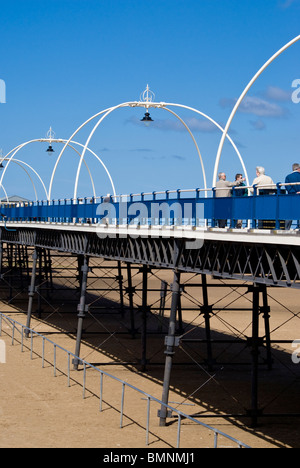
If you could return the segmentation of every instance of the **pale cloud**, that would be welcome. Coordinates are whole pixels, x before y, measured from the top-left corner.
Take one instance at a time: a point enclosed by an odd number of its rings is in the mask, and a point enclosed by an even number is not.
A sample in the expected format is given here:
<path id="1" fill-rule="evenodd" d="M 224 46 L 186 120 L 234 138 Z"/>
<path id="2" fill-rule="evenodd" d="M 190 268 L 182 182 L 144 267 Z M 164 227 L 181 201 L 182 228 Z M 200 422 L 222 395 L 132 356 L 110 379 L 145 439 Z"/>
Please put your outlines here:
<path id="1" fill-rule="evenodd" d="M 193 117 L 191 118 L 183 119 L 188 128 L 193 132 L 200 132 L 207 133 L 218 132 L 220 131 L 217 126 L 208 120 L 201 120 Z M 151 122 L 151 128 L 155 128 L 163 131 L 167 131 L 186 132 L 187 130 L 183 123 L 179 120 L 161 119 L 153 118 L 153 122 Z M 141 121 L 135 117 L 132 117 L 125 122 L 132 123 L 136 125 L 144 125 Z"/>
<path id="2" fill-rule="evenodd" d="M 238 109 L 238 111 L 242 113 L 255 115 L 258 117 L 282 117 L 287 114 L 287 110 L 281 106 L 273 102 L 270 102 L 265 99 L 255 96 L 246 96 L 241 103 Z M 238 99 L 229 99 L 225 98 L 220 100 L 221 107 L 233 107 Z"/>
<path id="3" fill-rule="evenodd" d="M 280 8 L 285 9 L 289 8 L 295 4 L 299 4 L 299 0 L 279 0 L 279 4 L 278 2 Z"/>
<path id="4" fill-rule="evenodd" d="M 260 119 L 259 119 L 255 121 L 250 121 L 250 123 L 252 126 L 254 130 L 262 131 L 263 130 L 266 128 L 266 124 Z"/>
<path id="5" fill-rule="evenodd" d="M 269 86 L 265 92 L 264 91 L 264 96 L 268 99 L 269 99 L 280 102 L 290 102 L 291 100 L 291 91 L 289 92 L 281 88 L 274 86 Z"/>

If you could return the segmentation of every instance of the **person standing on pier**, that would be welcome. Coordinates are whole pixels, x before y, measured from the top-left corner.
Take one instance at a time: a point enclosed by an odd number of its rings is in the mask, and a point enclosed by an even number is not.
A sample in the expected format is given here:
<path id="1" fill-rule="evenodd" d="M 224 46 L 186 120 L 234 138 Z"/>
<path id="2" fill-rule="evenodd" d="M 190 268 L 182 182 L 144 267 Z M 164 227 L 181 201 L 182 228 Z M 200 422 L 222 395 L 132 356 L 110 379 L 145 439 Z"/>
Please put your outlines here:
<path id="1" fill-rule="evenodd" d="M 298 163 L 294 163 L 292 167 L 292 173 L 291 173 L 287 175 L 285 180 L 287 193 L 290 195 L 300 194 L 300 185 L 288 185 L 291 184 L 295 184 L 300 183 L 300 166 Z M 288 230 L 291 228 L 292 224 L 292 220 L 286 220 L 285 223 L 285 229 Z M 300 227 L 300 220 L 298 220 L 297 223 L 297 229 L 299 229 Z"/>
<path id="2" fill-rule="evenodd" d="M 223 171 L 218 174 L 219 179 L 217 183 L 216 182 L 215 196 L 216 198 L 227 197 L 231 197 L 232 195 L 232 187 L 237 186 L 239 186 L 245 179 L 243 178 L 239 179 L 234 182 L 230 182 L 226 180 L 226 175 Z M 227 219 L 218 219 L 218 227 L 223 228 L 225 228 L 227 224 Z"/>

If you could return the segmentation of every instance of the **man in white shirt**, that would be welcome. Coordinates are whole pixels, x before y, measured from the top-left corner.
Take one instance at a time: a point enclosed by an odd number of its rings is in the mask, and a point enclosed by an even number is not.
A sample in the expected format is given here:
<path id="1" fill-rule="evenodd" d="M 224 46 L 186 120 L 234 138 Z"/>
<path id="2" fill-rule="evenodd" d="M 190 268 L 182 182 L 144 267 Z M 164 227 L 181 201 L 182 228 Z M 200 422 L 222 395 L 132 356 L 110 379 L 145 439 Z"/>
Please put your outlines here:
<path id="1" fill-rule="evenodd" d="M 263 167 L 259 166 L 257 167 L 256 168 L 256 177 L 253 181 L 252 186 L 254 185 L 261 186 L 268 186 L 273 185 L 275 187 L 265 187 L 265 189 L 261 189 L 258 191 L 265 190 L 261 193 L 269 193 L 270 190 L 274 190 L 276 187 L 271 177 L 265 175 L 265 170 Z M 253 193 L 254 189 L 251 189 L 252 194 Z"/>
<path id="2" fill-rule="evenodd" d="M 253 181 L 252 186 L 256 185 L 257 186 L 256 193 L 258 195 L 268 195 L 272 193 L 276 190 L 276 186 L 273 181 L 271 177 L 265 175 L 265 170 L 263 167 L 259 166 L 257 167 L 256 168 L 256 176 L 257 176 Z M 257 228 L 259 229 L 263 229 L 264 227 L 264 221 L 262 220 L 258 220 L 257 224 Z M 250 190 L 253 195 L 254 190 L 253 188 L 251 189 Z"/>
<path id="3" fill-rule="evenodd" d="M 230 182 L 226 180 L 226 175 L 223 171 L 218 174 L 219 180 L 216 184 L 215 195 L 216 198 L 232 197 L 232 187 L 240 185 L 245 179 L 243 178 L 239 179 L 234 182 Z M 219 228 L 225 228 L 227 224 L 227 219 L 219 219 L 217 220 Z"/>

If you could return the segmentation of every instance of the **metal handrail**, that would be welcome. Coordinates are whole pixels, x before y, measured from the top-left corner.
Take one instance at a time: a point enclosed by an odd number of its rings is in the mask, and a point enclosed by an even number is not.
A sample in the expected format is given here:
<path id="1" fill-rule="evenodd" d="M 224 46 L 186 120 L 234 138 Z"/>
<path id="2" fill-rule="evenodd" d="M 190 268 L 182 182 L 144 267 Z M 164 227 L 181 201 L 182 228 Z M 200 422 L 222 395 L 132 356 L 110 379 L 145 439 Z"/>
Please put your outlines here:
<path id="1" fill-rule="evenodd" d="M 21 352 L 23 351 L 24 343 L 24 335 L 28 340 L 30 334 L 30 354 L 32 360 L 33 352 L 33 336 L 35 335 L 42 338 L 42 367 L 44 367 L 45 355 L 45 341 L 53 345 L 53 358 L 54 376 L 56 376 L 57 367 L 56 362 L 56 351 L 59 349 L 67 354 L 68 360 L 68 370 L 67 372 L 68 386 L 70 386 L 70 358 L 72 357 L 83 366 L 83 398 L 85 398 L 86 386 L 86 371 L 88 367 L 100 373 L 100 389 L 99 402 L 100 400 L 99 410 L 102 411 L 103 393 L 103 376 L 108 377 L 118 382 L 122 385 L 122 391 L 120 417 L 120 428 L 123 428 L 124 406 L 124 402 L 125 388 L 127 387 L 146 397 L 147 401 L 146 434 L 146 446 L 149 445 L 150 405 L 151 400 L 165 407 L 178 415 L 178 424 L 176 448 L 180 448 L 181 420 L 184 418 L 213 432 L 214 434 L 214 448 L 217 448 L 218 440 L 218 436 L 222 436 L 238 445 L 238 448 L 251 448 L 251 447 L 225 433 L 190 416 L 165 403 L 144 391 L 98 368 L 77 356 L 68 350 L 50 340 L 41 334 L 30 328 L 20 323 L 0 312 L 0 337 L 2 334 L 2 319 L 12 326 L 12 340 L 11 344 L 13 345 L 15 340 L 15 331 L 17 330 L 21 335 Z M 17 326 L 21 327 L 20 331 Z"/>

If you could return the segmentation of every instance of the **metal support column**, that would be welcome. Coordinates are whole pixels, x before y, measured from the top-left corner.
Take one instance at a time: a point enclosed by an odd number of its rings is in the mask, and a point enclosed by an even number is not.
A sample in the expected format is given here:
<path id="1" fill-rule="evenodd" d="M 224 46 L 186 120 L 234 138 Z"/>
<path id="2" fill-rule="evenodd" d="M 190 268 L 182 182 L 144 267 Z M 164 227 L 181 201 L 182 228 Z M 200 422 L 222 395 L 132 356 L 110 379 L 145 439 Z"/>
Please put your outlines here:
<path id="1" fill-rule="evenodd" d="M 176 344 L 176 338 L 175 334 L 176 326 L 176 315 L 178 306 L 180 291 L 180 273 L 175 269 L 174 273 L 174 277 L 172 287 L 172 297 L 168 336 L 166 336 L 165 341 L 166 348 L 165 351 L 166 358 L 165 361 L 165 366 L 162 398 L 162 402 L 166 404 L 168 403 L 169 390 L 171 373 L 174 352 L 174 348 Z M 158 414 L 160 418 L 160 426 L 165 426 L 168 413 L 167 409 L 163 404 Z"/>
<path id="2" fill-rule="evenodd" d="M 28 294 L 29 298 L 28 303 L 27 316 L 27 320 L 26 325 L 27 329 L 25 329 L 25 336 L 29 337 L 29 331 L 31 319 L 32 310 L 33 304 L 33 300 L 35 292 L 36 271 L 37 267 L 37 262 L 39 255 L 38 249 L 36 247 L 33 253 L 32 258 L 33 260 L 31 276 L 31 281 Z"/>
<path id="3" fill-rule="evenodd" d="M 118 261 L 118 273 L 117 278 L 116 278 L 119 284 L 120 300 L 121 312 L 122 318 L 124 315 L 124 306 L 123 287 L 123 281 L 122 268 L 121 261 Z"/>
<path id="4" fill-rule="evenodd" d="M 161 282 L 160 301 L 160 305 L 158 317 L 158 330 L 161 331 L 162 331 L 163 322 L 166 299 L 168 283 L 166 281 L 162 280 Z"/>
<path id="5" fill-rule="evenodd" d="M 130 263 L 127 263 L 127 276 L 128 286 L 125 290 L 129 297 L 129 309 L 130 313 L 131 331 L 132 338 L 135 338 L 136 331 L 135 327 L 134 310 L 133 297 L 134 289 L 132 285 L 132 280 L 131 267 Z"/>
<path id="6" fill-rule="evenodd" d="M 43 254 L 44 249 L 40 249 L 38 253 L 38 286 L 36 286 L 36 289 L 38 293 L 37 300 L 38 298 L 38 305 L 37 309 L 38 317 L 41 318 L 42 308 L 42 300 L 41 289 L 38 288 L 41 287 L 41 286 L 43 282 Z"/>
<path id="7" fill-rule="evenodd" d="M 253 288 L 253 299 L 252 322 L 252 334 L 251 345 L 252 363 L 251 386 L 251 411 L 250 409 L 251 423 L 252 427 L 257 427 L 257 419 L 259 414 L 258 403 L 258 368 L 259 346 L 259 297 L 260 287 L 254 283 Z"/>
<path id="8" fill-rule="evenodd" d="M 13 265 L 14 249 L 14 245 L 13 244 L 9 244 L 7 245 L 8 259 L 8 278 L 9 290 L 9 294 L 8 298 L 10 302 L 12 298 L 12 284 L 13 270 L 14 266 Z"/>
<path id="9" fill-rule="evenodd" d="M 270 327 L 269 319 L 270 317 L 270 307 L 268 304 L 267 286 L 265 285 L 261 285 L 262 291 L 263 302 L 263 306 L 260 307 L 260 311 L 263 315 L 265 326 L 265 336 L 266 344 L 267 360 L 268 370 L 272 370 L 272 359 L 271 348 Z"/>
<path id="10" fill-rule="evenodd" d="M 141 310 L 142 316 L 142 324 L 141 341 L 142 347 L 141 366 L 141 370 L 144 371 L 146 370 L 147 358 L 146 359 L 147 343 L 147 315 L 148 311 L 147 302 L 148 274 L 148 269 L 147 265 L 143 265 L 142 270 L 142 275 L 143 277 L 142 282 L 143 286 L 142 297 L 142 306 Z"/>
<path id="11" fill-rule="evenodd" d="M 202 282 L 203 304 L 200 308 L 201 312 L 204 317 L 205 323 L 205 328 L 207 347 L 207 362 L 208 368 L 209 370 L 213 370 L 212 346 L 211 342 L 211 338 L 210 317 L 212 312 L 212 308 L 213 307 L 208 304 L 208 292 L 206 274 L 201 274 Z"/>
<path id="12" fill-rule="evenodd" d="M 182 292 L 181 287 L 179 291 L 178 303 L 177 312 L 178 320 L 178 324 L 177 333 L 180 335 L 182 335 L 184 332 L 182 316 L 181 298 Z"/>
<path id="13" fill-rule="evenodd" d="M 81 276 L 80 274 L 81 282 L 81 290 L 80 301 L 78 307 L 78 313 L 77 318 L 78 316 L 77 334 L 75 352 L 75 356 L 79 357 L 80 349 L 82 334 L 83 327 L 83 323 L 85 316 L 85 312 L 87 311 L 86 304 L 86 297 L 87 283 L 89 267 L 88 266 L 88 256 L 84 255 L 82 264 L 81 269 Z M 77 358 L 74 358 L 73 364 L 76 371 L 78 369 L 79 361 Z M 78 263 L 81 264 L 81 262 Z"/>
<path id="14" fill-rule="evenodd" d="M 2 274 L 3 258 L 3 243 L 4 242 L 0 241 L 0 279 L 2 279 Z"/>

